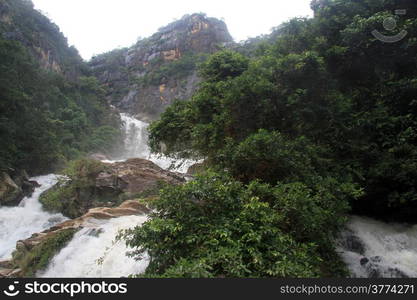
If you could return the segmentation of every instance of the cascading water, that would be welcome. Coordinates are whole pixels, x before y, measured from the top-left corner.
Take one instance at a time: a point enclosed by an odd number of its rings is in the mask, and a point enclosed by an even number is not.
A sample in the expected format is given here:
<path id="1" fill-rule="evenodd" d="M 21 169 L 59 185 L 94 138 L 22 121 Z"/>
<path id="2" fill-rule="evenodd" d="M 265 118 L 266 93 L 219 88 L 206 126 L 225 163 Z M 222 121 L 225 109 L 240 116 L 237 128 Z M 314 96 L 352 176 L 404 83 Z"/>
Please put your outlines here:
<path id="1" fill-rule="evenodd" d="M 122 112 L 121 117 L 123 123 L 125 134 L 125 152 L 122 157 L 129 158 L 146 158 L 150 156 L 150 151 L 148 145 L 148 134 L 147 129 L 149 124 L 136 119 Z"/>
<path id="2" fill-rule="evenodd" d="M 347 229 L 341 234 L 338 250 L 349 269 L 352 277 L 361 278 L 402 278 L 406 277 L 417 278 L 417 225 L 409 226 L 398 224 L 389 224 L 366 218 L 354 216 L 347 225 Z"/>
<path id="3" fill-rule="evenodd" d="M 148 130 L 149 124 L 136 119 L 128 114 L 122 113 L 121 118 L 124 125 L 125 137 L 125 151 L 120 160 L 125 160 L 131 158 L 141 158 L 149 160 L 153 162 L 163 169 L 182 173 L 186 173 L 189 167 L 198 162 L 193 160 L 176 160 L 162 155 L 152 154 L 148 145 Z"/>
<path id="4" fill-rule="evenodd" d="M 148 258 L 137 261 L 125 255 L 129 250 L 123 241 L 116 242 L 116 237 L 119 231 L 140 225 L 146 221 L 146 216 L 126 216 L 104 221 L 92 219 L 73 238 L 51 261 L 46 270 L 36 275 L 44 277 L 119 277 L 142 273 L 148 264 Z M 18 207 L 0 207 L 0 259 L 9 259 L 16 246 L 16 241 L 28 238 L 33 234 L 41 232 L 53 226 L 63 222 L 66 218 L 60 214 L 50 214 L 42 210 L 42 206 L 39 201 L 40 195 L 57 183 L 58 175 L 47 175 L 34 178 L 41 186 L 35 190 L 32 196 L 24 199 Z M 152 161 L 164 169 L 185 173 L 189 167 L 196 162 L 191 160 L 179 161 L 162 156 L 151 154 L 148 144 L 148 133 L 147 129 L 149 125 L 126 114 L 121 114 L 126 136 L 124 152 L 121 159 L 125 160 L 131 158 L 143 158 Z"/>
<path id="5" fill-rule="evenodd" d="M 146 257 L 139 261 L 129 257 L 126 255 L 129 250 L 123 241 L 116 241 L 116 237 L 119 231 L 125 229 L 132 228 L 141 224 L 146 221 L 146 216 L 126 216 L 105 221 L 101 221 L 93 219 L 83 229 L 76 233 L 72 240 L 52 259 L 46 270 L 37 275 L 41 277 L 78 277 L 82 278 L 91 277 L 119 277 L 142 273 L 148 265 L 148 260 Z M 136 119 L 126 114 L 121 114 L 125 132 L 125 150 L 118 161 L 125 160 L 131 158 L 142 158 L 152 161 L 164 169 L 185 173 L 192 164 L 197 162 L 190 160 L 178 161 L 162 156 L 152 154 L 148 146 L 148 128 L 149 124 Z"/>
<path id="6" fill-rule="evenodd" d="M 342 232 L 338 244 L 338 251 L 350 270 L 352 277 L 417 277 L 417 225 L 411 226 L 396 224 L 389 224 L 366 218 L 353 216 L 348 224 L 346 230 Z M 119 277 L 142 273 L 148 264 L 148 257 L 138 261 L 125 255 L 129 250 L 123 241 L 115 242 L 118 231 L 140 225 L 146 221 L 146 216 L 127 216 L 104 221 L 91 219 L 87 225 L 75 235 L 68 245 L 64 248 L 54 257 L 46 270 L 37 275 L 43 277 Z M 18 240 L 29 238 L 32 234 L 41 232 L 66 220 L 61 214 L 51 214 L 43 211 L 38 199 L 42 193 L 57 183 L 58 175 L 47 175 L 31 178 L 42 186 L 35 189 L 33 195 L 22 200 L 18 207 L 0 207 L 0 259 L 6 259 L 10 258 Z M 184 161 L 179 164 L 174 160 L 161 156 L 152 155 L 147 144 L 148 138 L 148 124 L 122 113 L 126 136 L 126 150 L 122 158 L 142 158 L 150 160 L 163 168 L 185 173 L 189 166 L 196 162 L 190 160 Z"/>
<path id="7" fill-rule="evenodd" d="M 143 272 L 148 264 L 147 258 L 137 261 L 125 255 L 129 250 L 123 241 L 115 241 L 115 238 L 120 230 L 131 228 L 141 224 L 146 221 L 146 216 L 126 216 L 106 221 L 90 220 L 91 224 L 77 233 L 69 244 L 56 255 L 51 262 L 45 272 L 37 275 L 41 277 L 59 277 L 80 278 L 97 277 L 101 278 L 110 277 L 121 277 L 133 274 L 139 274 Z"/>
<path id="8" fill-rule="evenodd" d="M 35 190 L 31 197 L 27 197 L 23 199 L 19 206 L 15 207 L 0 207 L 0 259 L 9 259 L 16 246 L 16 241 L 28 238 L 33 234 L 41 232 L 55 225 L 63 222 L 66 218 L 60 214 L 51 214 L 42 210 L 42 207 L 39 201 L 39 196 L 45 191 L 54 186 L 59 178 L 55 175 L 48 175 L 32 178 L 31 180 L 38 182 L 41 186 L 35 189 Z"/>

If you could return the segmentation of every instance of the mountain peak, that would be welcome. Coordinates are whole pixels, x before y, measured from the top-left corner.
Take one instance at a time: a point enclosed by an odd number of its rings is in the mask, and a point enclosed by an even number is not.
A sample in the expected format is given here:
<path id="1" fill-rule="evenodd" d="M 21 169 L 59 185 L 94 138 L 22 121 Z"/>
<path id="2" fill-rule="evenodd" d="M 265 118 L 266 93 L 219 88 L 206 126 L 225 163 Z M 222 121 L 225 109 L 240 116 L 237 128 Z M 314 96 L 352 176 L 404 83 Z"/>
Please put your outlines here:
<path id="1" fill-rule="evenodd" d="M 127 49 L 121 49 L 93 58 L 90 63 L 94 73 L 100 81 L 108 87 L 110 92 L 108 96 L 111 103 L 120 109 L 139 116 L 143 120 L 150 120 L 155 119 L 176 99 L 187 99 L 193 94 L 199 82 L 196 70 L 198 64 L 205 55 L 213 53 L 228 45 L 232 44 L 233 40 L 224 21 L 208 17 L 202 13 L 187 15 L 159 29 L 156 33 L 149 37 L 138 41 L 135 45 Z"/>

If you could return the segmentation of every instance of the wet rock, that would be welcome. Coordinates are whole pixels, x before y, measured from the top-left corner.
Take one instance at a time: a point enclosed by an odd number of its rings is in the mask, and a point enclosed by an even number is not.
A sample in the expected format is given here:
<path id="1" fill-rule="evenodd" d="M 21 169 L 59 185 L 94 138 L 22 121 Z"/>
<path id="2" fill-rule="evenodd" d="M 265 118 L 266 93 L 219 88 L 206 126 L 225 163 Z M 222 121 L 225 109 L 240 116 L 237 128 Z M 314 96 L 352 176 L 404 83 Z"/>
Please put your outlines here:
<path id="1" fill-rule="evenodd" d="M 368 278 L 383 278 L 383 277 L 380 271 L 377 267 L 373 266 L 370 266 L 367 271 L 368 271 Z"/>
<path id="2" fill-rule="evenodd" d="M 89 237 L 90 236 L 99 237 L 100 235 L 103 231 L 102 229 L 98 229 L 94 228 L 92 229 L 88 232 Z"/>
<path id="3" fill-rule="evenodd" d="M 96 181 L 96 186 L 101 188 L 106 187 L 132 194 L 132 195 L 157 188 L 160 182 L 164 182 L 170 184 L 180 184 L 185 182 L 183 175 L 176 173 L 164 170 L 152 162 L 144 159 L 131 159 L 124 162 L 116 163 L 112 164 L 108 171 L 99 174 Z"/>
<path id="4" fill-rule="evenodd" d="M 6 269 L 9 268 L 13 268 L 13 264 L 12 264 L 11 260 L 0 260 L 0 268 Z"/>
<path id="5" fill-rule="evenodd" d="M 362 242 L 353 232 L 349 231 L 345 231 L 344 233 L 343 231 L 342 237 L 340 241 L 343 246 L 343 248 L 349 251 L 364 255 L 365 251 L 365 246 Z"/>
<path id="6" fill-rule="evenodd" d="M 368 262 L 369 264 L 369 259 L 365 257 L 360 260 L 360 264 L 363 266 L 367 264 Z"/>
<path id="7" fill-rule="evenodd" d="M 390 278 L 410 278 L 410 276 L 409 276 L 402 271 L 396 268 L 389 268 L 388 272 L 390 273 Z"/>
<path id="8" fill-rule="evenodd" d="M 28 174 L 24 170 L 20 171 L 16 171 L 11 169 L 6 172 L 0 172 L 0 206 L 15 206 L 19 204 L 24 197 L 31 196 L 34 190 L 39 184 L 34 181 L 30 181 Z"/>
<path id="9" fill-rule="evenodd" d="M 0 268 L 0 279 L 3 278 L 9 278 L 9 275 L 13 273 L 14 271 L 14 269 L 4 269 Z"/>
<path id="10" fill-rule="evenodd" d="M 378 256 L 373 256 L 375 257 L 371 257 L 370 260 L 374 263 L 381 263 L 382 261 L 382 257 Z"/>
<path id="11" fill-rule="evenodd" d="M 88 160 L 82 163 L 81 170 L 78 175 L 64 183 L 55 186 L 41 195 L 40 200 L 45 210 L 54 213 L 61 213 L 65 216 L 71 218 L 77 218 L 87 213 L 89 209 L 97 207 L 114 207 L 118 205 L 125 199 L 133 199 L 146 197 L 156 195 L 159 187 L 161 183 L 176 184 L 181 184 L 185 182 L 184 175 L 164 170 L 152 162 L 144 159 L 131 159 L 123 162 L 113 163 L 102 163 L 95 161 Z M 100 218 L 106 218 L 105 212 L 101 211 L 99 212 L 93 212 Z"/>
<path id="12" fill-rule="evenodd" d="M 13 180 L 7 173 L 4 172 L 0 174 L 0 206 L 5 206 L 5 205 L 9 206 L 16 205 L 23 199 L 23 192 L 22 190 Z"/>

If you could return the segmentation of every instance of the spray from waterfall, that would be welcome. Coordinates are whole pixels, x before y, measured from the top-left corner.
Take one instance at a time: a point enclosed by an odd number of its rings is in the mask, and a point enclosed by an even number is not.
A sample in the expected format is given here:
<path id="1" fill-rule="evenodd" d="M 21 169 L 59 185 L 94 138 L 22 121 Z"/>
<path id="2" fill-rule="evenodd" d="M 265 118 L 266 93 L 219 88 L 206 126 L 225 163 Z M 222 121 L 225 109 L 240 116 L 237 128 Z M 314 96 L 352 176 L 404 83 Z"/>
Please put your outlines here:
<path id="1" fill-rule="evenodd" d="M 417 278 L 417 225 L 413 226 L 408 226 L 400 224 L 389 224 L 366 218 L 354 216 L 349 222 L 346 229 L 341 235 L 338 250 L 348 267 L 352 277 L 361 278 Z"/>
<path id="2" fill-rule="evenodd" d="M 116 237 L 120 230 L 131 228 L 140 225 L 146 221 L 147 216 L 126 216 L 104 221 L 90 219 L 90 224 L 77 233 L 75 235 L 71 242 L 53 258 L 46 271 L 42 272 L 37 276 L 54 278 L 58 277 L 81 278 L 100 277 L 98 278 L 117 277 L 123 277 L 144 272 L 149 262 L 147 258 L 137 261 L 133 258 L 127 256 L 126 254 L 130 249 L 126 245 L 124 241 L 116 241 Z"/>
<path id="3" fill-rule="evenodd" d="M 41 186 L 35 189 L 35 190 L 31 197 L 27 197 L 22 200 L 19 206 L 15 207 L 0 207 L 0 259 L 6 259 L 10 258 L 13 251 L 15 250 L 17 241 L 29 238 L 32 234 L 41 232 L 49 228 L 66 220 L 64 216 L 60 214 L 51 214 L 44 211 L 39 201 L 39 196 L 44 192 L 56 184 L 58 177 L 54 174 L 32 178 L 31 180 L 38 182 Z"/>
<path id="4" fill-rule="evenodd" d="M 194 160 L 184 159 L 180 160 L 167 157 L 163 155 L 151 153 L 150 149 L 148 145 L 149 139 L 149 135 L 148 130 L 149 124 L 139 120 L 125 113 L 121 113 L 121 117 L 125 134 L 125 150 L 118 161 L 123 161 L 132 158 L 141 158 L 149 160 L 153 162 L 163 169 L 181 173 L 186 173 L 189 167 L 198 162 Z"/>

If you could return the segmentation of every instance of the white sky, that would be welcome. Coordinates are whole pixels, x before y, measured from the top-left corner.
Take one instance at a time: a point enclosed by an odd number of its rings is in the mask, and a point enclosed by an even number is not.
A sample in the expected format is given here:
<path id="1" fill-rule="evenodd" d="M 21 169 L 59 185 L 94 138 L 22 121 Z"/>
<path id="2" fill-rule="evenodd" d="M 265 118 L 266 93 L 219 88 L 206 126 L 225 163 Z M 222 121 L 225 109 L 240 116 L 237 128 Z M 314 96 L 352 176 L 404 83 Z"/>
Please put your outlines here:
<path id="1" fill-rule="evenodd" d="M 68 39 L 70 45 L 76 46 L 83 58 L 89 60 L 93 55 L 109 51 L 116 48 L 129 46 L 136 42 L 138 37 L 147 37 L 153 34 L 161 27 L 166 25 L 175 19 L 180 19 L 183 15 L 198 12 L 205 12 L 209 17 L 224 18 L 230 32 L 235 40 L 239 41 L 262 34 L 270 33 L 270 29 L 293 17 L 304 16 L 311 16 L 312 12 L 309 5 L 311 0 L 229 0 L 147 0 L 143 1 L 137 0 L 32 0 L 36 8 L 42 11 L 57 24 Z"/>

